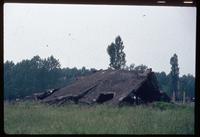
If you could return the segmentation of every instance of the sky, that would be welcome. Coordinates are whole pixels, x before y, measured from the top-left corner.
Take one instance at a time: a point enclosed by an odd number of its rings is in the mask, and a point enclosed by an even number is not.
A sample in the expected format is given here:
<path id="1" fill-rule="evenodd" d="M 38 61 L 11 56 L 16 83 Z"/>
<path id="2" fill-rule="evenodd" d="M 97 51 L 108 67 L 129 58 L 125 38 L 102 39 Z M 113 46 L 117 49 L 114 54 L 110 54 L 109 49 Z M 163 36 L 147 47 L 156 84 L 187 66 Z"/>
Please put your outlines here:
<path id="1" fill-rule="evenodd" d="M 42 58 L 46 58 L 52 55 L 61 62 L 61 67 L 73 67 L 82 68 L 84 65 L 86 68 L 107 69 L 109 66 L 109 56 L 106 49 L 115 39 L 119 35 L 120 35 L 124 44 L 124 51 L 126 55 L 127 66 L 133 63 L 136 65 L 144 64 L 156 72 L 164 71 L 168 74 L 171 68 L 170 59 L 175 52 L 178 56 L 178 61 L 181 75 L 191 73 L 189 74 L 195 75 L 196 29 L 196 7 L 143 6 L 96 5 L 51 4 L 26 4 L 6 3 L 4 6 L 4 62 L 8 60 L 16 63 L 21 61 L 24 59 L 30 59 L 34 56 L 38 55 Z"/>

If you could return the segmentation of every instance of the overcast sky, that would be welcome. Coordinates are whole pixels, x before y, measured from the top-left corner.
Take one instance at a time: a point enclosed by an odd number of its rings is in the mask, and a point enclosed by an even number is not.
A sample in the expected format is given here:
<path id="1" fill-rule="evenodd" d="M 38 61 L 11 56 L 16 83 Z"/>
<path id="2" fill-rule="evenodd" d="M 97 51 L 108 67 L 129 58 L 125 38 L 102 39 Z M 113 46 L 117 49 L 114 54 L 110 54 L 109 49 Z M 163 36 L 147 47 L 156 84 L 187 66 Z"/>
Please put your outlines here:
<path id="1" fill-rule="evenodd" d="M 170 70 L 170 58 L 175 52 L 178 55 L 180 71 L 180 75 L 187 74 L 195 74 L 195 58 L 196 24 L 196 7 L 190 7 L 136 6 L 119 6 L 97 5 L 88 5 L 34 4 L 4 4 L 4 62 L 7 60 L 11 60 L 16 63 L 24 59 L 31 59 L 33 56 L 38 55 L 43 59 L 52 55 L 60 61 L 62 67 L 75 67 L 80 68 L 84 65 L 86 68 L 107 69 L 109 65 L 109 57 L 106 50 L 108 45 L 115 40 L 116 35 L 120 35 L 124 43 L 124 51 L 126 54 L 127 65 L 133 63 L 137 65 L 144 64 L 158 72 L 164 71 L 169 74 Z"/>

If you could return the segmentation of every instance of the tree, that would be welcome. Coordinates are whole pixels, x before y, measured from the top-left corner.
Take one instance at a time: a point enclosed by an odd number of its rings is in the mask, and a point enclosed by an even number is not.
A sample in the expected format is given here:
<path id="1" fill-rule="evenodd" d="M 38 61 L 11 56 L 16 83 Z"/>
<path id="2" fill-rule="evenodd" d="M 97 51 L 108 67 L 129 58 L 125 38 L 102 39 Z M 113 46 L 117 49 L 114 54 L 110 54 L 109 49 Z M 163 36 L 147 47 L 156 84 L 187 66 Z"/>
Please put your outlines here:
<path id="1" fill-rule="evenodd" d="M 22 98 L 33 93 L 43 91 L 47 89 L 55 88 L 60 87 L 60 83 L 59 79 L 61 76 L 61 70 L 59 61 L 52 56 L 47 58 L 48 59 L 41 59 L 38 55 L 36 56 L 35 56 L 30 60 L 27 59 L 17 63 L 16 65 L 11 61 L 6 61 L 4 64 L 4 98 L 7 99 L 11 100 L 17 98 Z"/>
<path id="2" fill-rule="evenodd" d="M 189 74 L 187 75 L 183 75 L 183 76 L 179 78 L 180 87 L 180 91 L 182 91 L 186 93 L 186 96 L 190 97 L 194 97 L 195 95 L 195 79 L 193 75 Z"/>
<path id="3" fill-rule="evenodd" d="M 52 55 L 46 59 L 44 59 L 43 64 L 44 62 L 44 67 L 49 71 L 57 69 L 59 69 L 61 66 L 59 62 L 60 61 L 56 59 L 52 56 L 54 55 Z"/>
<path id="4" fill-rule="evenodd" d="M 136 66 L 134 70 L 140 73 L 142 73 L 146 71 L 148 67 L 145 65 L 141 64 L 141 65 Z"/>
<path id="5" fill-rule="evenodd" d="M 132 63 L 129 68 L 130 71 L 133 71 L 135 66 L 135 65 L 136 64 Z"/>
<path id="6" fill-rule="evenodd" d="M 61 74 L 60 71 L 61 68 L 59 67 L 61 66 L 59 60 L 54 58 L 52 54 L 51 56 L 46 59 L 43 60 L 43 67 L 41 69 L 41 75 L 43 75 L 43 77 L 41 81 L 43 84 L 44 82 L 45 87 L 42 88 L 45 88 L 51 89 L 53 88 L 57 88 L 58 80 Z"/>
<path id="7" fill-rule="evenodd" d="M 160 90 L 161 90 L 169 95 L 171 95 L 170 92 L 170 90 L 169 85 L 170 87 L 169 83 L 170 84 L 168 79 L 169 79 L 167 75 L 164 71 L 160 72 L 161 73 L 157 72 L 155 73 L 158 81 L 158 83 Z"/>
<path id="8" fill-rule="evenodd" d="M 110 64 L 109 64 L 111 68 L 119 70 L 120 69 L 124 69 L 125 65 L 126 65 L 125 54 L 123 51 L 124 48 L 123 41 L 122 41 L 120 36 L 117 36 L 115 39 L 115 43 L 112 42 L 111 45 L 108 46 L 107 51 L 110 57 Z"/>
<path id="9" fill-rule="evenodd" d="M 4 64 L 4 98 L 10 100 L 14 98 L 15 96 L 15 92 L 11 89 L 13 89 L 13 76 L 12 78 L 13 74 L 13 70 L 15 65 L 12 61 L 6 61 Z"/>
<path id="10" fill-rule="evenodd" d="M 172 94 L 174 91 L 175 95 L 175 100 L 179 100 L 178 89 L 179 74 L 178 59 L 178 57 L 175 53 L 172 58 L 171 56 L 170 62 L 171 66 L 171 70 L 170 75 L 171 73 L 172 87 Z"/>

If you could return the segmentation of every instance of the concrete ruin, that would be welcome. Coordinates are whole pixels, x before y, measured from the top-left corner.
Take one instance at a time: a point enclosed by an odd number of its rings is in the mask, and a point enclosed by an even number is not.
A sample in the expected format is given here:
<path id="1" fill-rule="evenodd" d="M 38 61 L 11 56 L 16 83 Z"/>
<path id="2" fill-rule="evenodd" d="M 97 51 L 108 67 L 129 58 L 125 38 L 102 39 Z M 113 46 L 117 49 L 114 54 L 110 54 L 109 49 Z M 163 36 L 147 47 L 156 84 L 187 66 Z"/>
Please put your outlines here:
<path id="1" fill-rule="evenodd" d="M 101 70 L 87 76 L 77 78 L 73 83 L 65 87 L 58 89 L 51 90 L 41 93 L 37 93 L 34 95 L 35 99 L 39 100 L 44 103 L 61 105 L 67 103 L 71 102 L 77 104 L 87 104 L 91 105 L 96 104 L 102 104 L 104 103 L 113 105 L 130 104 L 130 105 L 135 104 L 147 103 L 155 101 L 165 101 L 169 102 L 170 98 L 164 93 L 159 91 L 158 83 L 156 77 L 154 73 L 151 69 L 147 69 L 144 73 L 139 73 L 134 71 L 122 70 L 113 70 L 110 69 L 106 70 Z"/>

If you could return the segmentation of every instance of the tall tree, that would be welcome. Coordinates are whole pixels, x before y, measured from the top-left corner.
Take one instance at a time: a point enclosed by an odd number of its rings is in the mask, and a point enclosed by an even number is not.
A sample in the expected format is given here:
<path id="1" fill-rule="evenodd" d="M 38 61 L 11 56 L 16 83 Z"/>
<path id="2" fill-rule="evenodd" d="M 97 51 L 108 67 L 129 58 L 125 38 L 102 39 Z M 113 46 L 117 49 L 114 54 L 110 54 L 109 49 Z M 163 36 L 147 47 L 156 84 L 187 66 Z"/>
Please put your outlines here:
<path id="1" fill-rule="evenodd" d="M 126 64 L 125 56 L 126 56 L 124 52 L 123 51 L 124 47 L 123 42 L 120 36 L 117 36 L 115 39 L 115 43 L 112 42 L 111 45 L 108 46 L 107 51 L 110 57 L 110 64 L 109 64 L 111 68 L 119 70 L 120 69 L 124 69 L 124 68 Z"/>
<path id="2" fill-rule="evenodd" d="M 171 70 L 170 75 L 171 73 L 172 88 L 172 92 L 176 93 L 175 94 L 175 100 L 178 100 L 179 99 L 178 88 L 179 74 L 178 59 L 178 57 L 175 53 L 172 58 L 171 56 L 170 62 L 171 66 Z"/>

